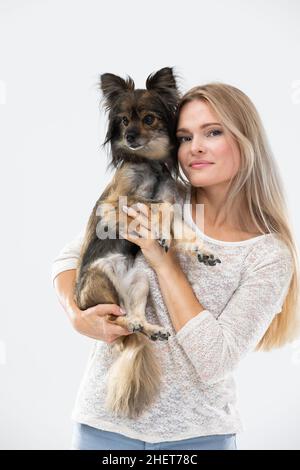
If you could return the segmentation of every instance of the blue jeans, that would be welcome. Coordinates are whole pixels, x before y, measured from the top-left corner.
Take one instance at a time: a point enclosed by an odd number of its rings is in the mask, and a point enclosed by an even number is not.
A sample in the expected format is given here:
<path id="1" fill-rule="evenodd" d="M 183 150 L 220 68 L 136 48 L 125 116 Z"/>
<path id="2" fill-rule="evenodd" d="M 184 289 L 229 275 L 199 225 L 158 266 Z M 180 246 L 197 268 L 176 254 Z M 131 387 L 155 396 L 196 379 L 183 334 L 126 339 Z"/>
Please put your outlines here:
<path id="1" fill-rule="evenodd" d="M 237 450 L 236 443 L 236 434 L 211 435 L 176 441 L 155 443 L 150 443 L 135 439 L 130 438 L 118 433 L 105 431 L 83 424 L 75 422 L 73 430 L 72 445 L 72 450 Z"/>

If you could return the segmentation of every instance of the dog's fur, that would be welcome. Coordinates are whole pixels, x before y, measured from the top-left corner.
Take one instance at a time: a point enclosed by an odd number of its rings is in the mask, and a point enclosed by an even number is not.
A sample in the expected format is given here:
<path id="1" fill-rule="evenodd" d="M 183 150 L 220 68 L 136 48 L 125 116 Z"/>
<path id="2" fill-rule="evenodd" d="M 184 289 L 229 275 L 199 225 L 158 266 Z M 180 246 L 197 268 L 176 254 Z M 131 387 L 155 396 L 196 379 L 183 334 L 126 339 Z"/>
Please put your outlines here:
<path id="1" fill-rule="evenodd" d="M 179 94 L 172 68 L 166 67 L 148 76 L 145 89 L 135 89 L 133 80 L 129 77 L 125 80 L 113 74 L 104 74 L 99 78 L 106 109 L 109 113 L 109 124 L 105 142 L 111 144 L 111 164 L 116 170 L 113 178 L 96 203 L 89 219 L 81 251 L 77 272 L 74 297 L 79 308 L 83 310 L 98 304 L 117 304 L 126 310 L 127 315 L 118 317 L 109 314 L 108 320 L 128 329 L 134 334 L 117 338 L 111 346 L 116 357 L 108 373 L 106 406 L 113 414 L 132 418 L 141 414 L 154 400 L 159 388 L 161 370 L 153 346 L 155 340 L 168 340 L 169 333 L 161 326 L 148 323 L 145 317 L 145 311 L 149 287 L 147 275 L 136 270 L 134 263 L 135 257 L 140 249 L 137 245 L 119 237 L 101 239 L 96 235 L 101 231 L 115 229 L 118 236 L 122 217 L 131 221 L 119 208 L 119 196 L 127 196 L 127 205 L 133 207 L 140 201 L 153 209 L 153 202 L 158 216 L 157 231 L 160 244 L 168 251 L 172 237 L 175 249 L 189 250 L 196 255 L 201 262 L 213 265 L 220 260 L 214 260 L 213 255 L 204 250 L 202 243 L 188 227 L 184 227 L 186 238 L 174 239 L 174 223 L 176 216 L 174 205 L 179 195 L 180 188 L 173 177 L 177 147 L 175 136 L 175 118 Z M 170 227 L 163 221 L 167 219 L 171 221 Z M 160 216 L 168 214 L 169 218 Z"/>

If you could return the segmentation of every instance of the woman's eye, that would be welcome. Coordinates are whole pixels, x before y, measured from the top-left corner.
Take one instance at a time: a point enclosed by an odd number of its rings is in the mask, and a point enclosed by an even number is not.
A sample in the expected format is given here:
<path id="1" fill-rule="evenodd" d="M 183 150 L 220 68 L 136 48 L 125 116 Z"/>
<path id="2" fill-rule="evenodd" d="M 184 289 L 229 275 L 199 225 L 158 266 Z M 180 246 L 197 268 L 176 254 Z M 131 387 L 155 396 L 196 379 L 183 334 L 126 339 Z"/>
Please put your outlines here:
<path id="1" fill-rule="evenodd" d="M 144 123 L 148 125 L 149 125 L 153 124 L 154 120 L 154 117 L 151 115 L 146 115 L 143 120 Z"/>
<path id="2" fill-rule="evenodd" d="M 208 136 L 212 135 L 214 136 L 221 135 L 222 133 L 222 131 L 218 129 L 215 129 L 211 130 L 208 134 Z"/>
<path id="3" fill-rule="evenodd" d="M 177 138 L 179 143 L 183 143 L 187 141 L 187 140 L 184 139 L 189 139 L 191 138 L 186 136 L 182 136 Z"/>
<path id="4" fill-rule="evenodd" d="M 129 122 L 128 118 L 124 116 L 122 119 L 122 123 L 126 126 L 127 126 Z"/>
<path id="5" fill-rule="evenodd" d="M 212 130 L 208 132 L 207 137 L 212 136 L 217 136 L 222 134 L 222 131 L 219 129 L 212 129 Z M 181 136 L 177 138 L 178 142 L 181 143 L 187 142 L 192 139 L 192 137 L 186 136 Z"/>

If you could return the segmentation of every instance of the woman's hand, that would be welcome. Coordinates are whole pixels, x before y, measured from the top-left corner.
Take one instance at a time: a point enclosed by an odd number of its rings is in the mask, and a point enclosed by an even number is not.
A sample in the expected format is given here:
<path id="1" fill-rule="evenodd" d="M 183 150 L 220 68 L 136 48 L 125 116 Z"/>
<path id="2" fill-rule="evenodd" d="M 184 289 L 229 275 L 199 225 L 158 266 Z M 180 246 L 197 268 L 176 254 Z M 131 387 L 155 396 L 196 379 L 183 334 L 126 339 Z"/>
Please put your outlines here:
<path id="1" fill-rule="evenodd" d="M 129 233 L 120 232 L 121 237 L 140 246 L 144 256 L 151 267 L 157 271 L 167 264 L 176 262 L 172 251 L 172 246 L 166 254 L 164 248 L 159 243 L 151 231 L 150 222 L 148 215 L 148 207 L 144 204 L 138 203 L 137 205 L 138 211 L 132 208 L 128 208 L 127 206 L 123 206 L 123 211 L 135 220 L 135 228 L 133 232 Z"/>
<path id="2" fill-rule="evenodd" d="M 76 331 L 89 337 L 109 343 L 113 343 L 117 338 L 131 334 L 128 330 L 117 325 L 113 321 L 109 320 L 109 315 L 119 316 L 125 314 L 120 311 L 120 306 L 113 304 L 99 304 L 85 310 L 81 310 L 77 308 L 73 320 L 73 325 Z"/>

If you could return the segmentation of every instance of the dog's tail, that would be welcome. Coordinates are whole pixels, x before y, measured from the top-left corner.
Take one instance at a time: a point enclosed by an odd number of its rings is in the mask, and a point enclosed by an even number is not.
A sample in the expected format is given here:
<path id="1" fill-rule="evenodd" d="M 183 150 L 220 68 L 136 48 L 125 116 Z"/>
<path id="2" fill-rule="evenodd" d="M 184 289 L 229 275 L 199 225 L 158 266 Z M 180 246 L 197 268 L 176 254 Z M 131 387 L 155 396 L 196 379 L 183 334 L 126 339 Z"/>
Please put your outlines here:
<path id="1" fill-rule="evenodd" d="M 153 343 L 147 337 L 140 333 L 134 333 L 122 339 L 122 350 L 116 360 L 112 365 L 108 372 L 107 383 L 107 391 L 106 408 L 116 416 L 128 417 L 133 418 L 138 416 L 152 403 L 158 392 L 159 388 L 161 373 L 160 364 L 154 350 Z"/>

